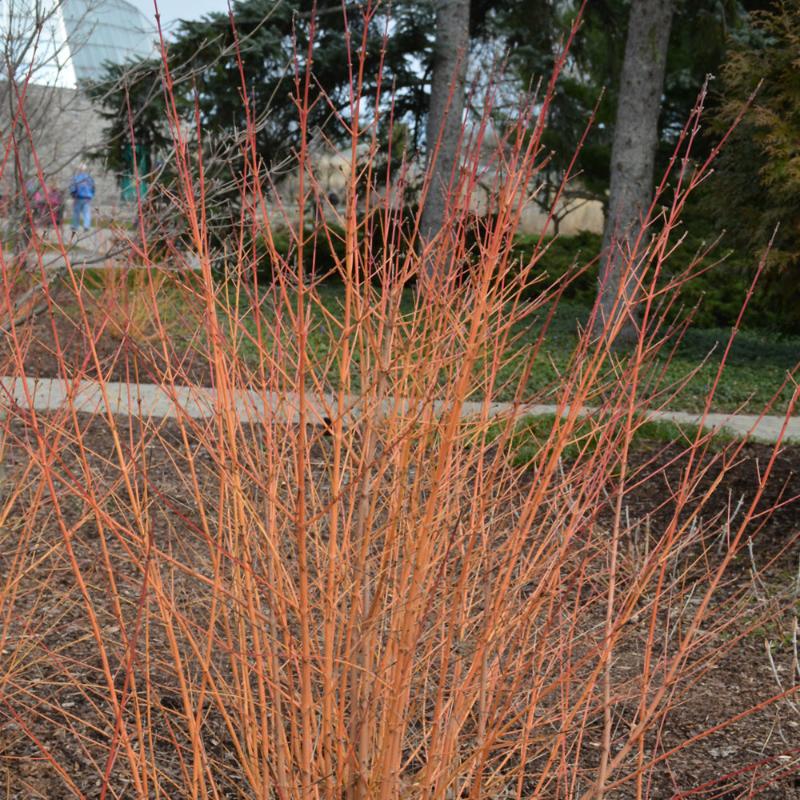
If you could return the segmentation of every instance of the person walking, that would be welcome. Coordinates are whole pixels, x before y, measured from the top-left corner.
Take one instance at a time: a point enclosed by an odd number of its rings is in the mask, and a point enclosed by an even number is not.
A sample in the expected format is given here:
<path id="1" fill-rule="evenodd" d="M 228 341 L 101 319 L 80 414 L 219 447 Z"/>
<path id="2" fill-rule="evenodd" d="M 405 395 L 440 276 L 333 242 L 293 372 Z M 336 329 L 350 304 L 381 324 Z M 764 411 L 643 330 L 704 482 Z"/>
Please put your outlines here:
<path id="1" fill-rule="evenodd" d="M 95 183 L 87 168 L 86 163 L 81 163 L 70 183 L 70 194 L 73 199 L 73 210 L 71 228 L 73 235 L 77 234 L 78 229 L 81 225 L 85 231 L 89 231 L 91 224 L 91 203 L 95 193 Z"/>

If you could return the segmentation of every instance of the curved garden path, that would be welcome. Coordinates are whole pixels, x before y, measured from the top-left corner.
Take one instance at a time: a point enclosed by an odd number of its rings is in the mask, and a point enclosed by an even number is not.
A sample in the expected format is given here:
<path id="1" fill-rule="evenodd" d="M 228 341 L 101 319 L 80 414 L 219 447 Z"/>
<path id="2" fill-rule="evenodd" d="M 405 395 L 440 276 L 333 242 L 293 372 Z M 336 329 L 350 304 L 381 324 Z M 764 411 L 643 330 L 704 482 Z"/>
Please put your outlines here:
<path id="1" fill-rule="evenodd" d="M 216 390 L 210 387 L 188 386 L 167 386 L 159 384 L 112 382 L 102 383 L 88 380 L 70 381 L 59 379 L 0 376 L 0 412 L 12 408 L 37 410 L 43 412 L 55 411 L 69 403 L 79 412 L 162 418 L 186 417 L 200 419 L 213 416 L 218 406 Z M 702 425 L 706 429 L 722 430 L 737 437 L 745 437 L 764 442 L 775 442 L 780 438 L 800 441 L 800 417 L 763 416 L 744 414 L 711 413 L 705 416 L 691 412 L 660 410 L 648 414 L 650 420 L 689 425 Z M 298 395 L 237 389 L 232 399 L 237 414 L 254 421 L 267 415 L 295 423 L 299 417 Z M 488 406 L 488 416 L 538 416 L 558 413 L 557 406 L 536 404 L 515 406 L 510 403 L 496 402 Z M 306 394 L 306 418 L 312 423 L 322 423 L 336 414 L 336 396 Z M 346 416 L 352 420 L 363 412 L 363 400 L 357 396 L 347 396 L 346 401 Z M 469 401 L 463 404 L 462 417 L 477 416 L 484 412 L 484 403 Z M 384 401 L 386 411 L 402 402 L 389 398 Z M 446 407 L 445 401 L 435 401 L 434 410 L 438 413 Z"/>

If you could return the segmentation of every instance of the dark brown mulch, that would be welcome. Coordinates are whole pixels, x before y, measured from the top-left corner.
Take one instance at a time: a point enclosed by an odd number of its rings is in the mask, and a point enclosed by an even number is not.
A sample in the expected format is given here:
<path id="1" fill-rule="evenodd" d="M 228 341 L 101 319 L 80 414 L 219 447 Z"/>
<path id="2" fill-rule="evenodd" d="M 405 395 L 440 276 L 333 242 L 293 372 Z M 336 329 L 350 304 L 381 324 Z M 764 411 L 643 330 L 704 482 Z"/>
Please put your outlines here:
<path id="1" fill-rule="evenodd" d="M 740 505 L 739 517 L 733 519 L 734 524 L 755 499 L 760 480 L 771 461 L 770 474 L 756 508 L 757 520 L 750 527 L 762 548 L 771 550 L 790 542 L 800 530 L 800 445 L 784 445 L 776 451 L 773 445 L 752 442 L 743 445 L 704 509 L 703 515 L 706 519 L 726 514 L 729 509 Z M 672 493 L 680 480 L 685 463 L 685 447 L 678 444 L 642 443 L 633 452 L 630 459 L 631 473 L 639 467 L 650 473 L 662 468 L 660 476 L 633 490 L 626 497 L 632 513 L 639 517 L 650 516 L 655 530 L 668 518 L 669 506 L 654 512 L 659 496 L 659 488 L 663 489 L 662 499 Z M 694 495 L 699 496 L 709 490 L 721 471 L 721 464 L 718 460 L 699 483 Z M 710 451 L 705 460 L 721 456 L 722 452 Z"/>
<path id="2" fill-rule="evenodd" d="M 168 371 L 177 376 L 175 383 L 210 385 L 211 378 L 208 359 L 200 350 L 199 322 L 185 319 L 171 331 L 165 358 L 163 340 L 153 335 L 131 335 L 118 330 L 106 322 L 91 293 L 83 293 L 92 332 L 91 338 L 83 325 L 76 325 L 70 317 L 77 318 L 78 312 L 73 293 L 60 283 L 52 288 L 51 302 L 17 328 L 18 348 L 14 345 L 10 333 L 0 333 L 0 366 L 6 363 L 5 373 L 18 373 L 13 352 L 19 348 L 23 358 L 23 373 L 31 377 L 63 378 L 62 366 L 67 378 L 76 375 L 92 380 L 101 372 L 106 380 L 149 382 L 161 382 Z M 195 331 L 186 333 L 194 325 Z"/>
<path id="3" fill-rule="evenodd" d="M 781 800 L 800 799 L 800 720 L 782 703 L 751 715 L 676 754 L 654 772 L 647 794 L 655 800 L 672 797 L 721 798 L 725 800 L 747 797 Z M 715 725 L 745 712 L 777 693 L 764 652 L 764 636 L 755 630 L 743 636 L 727 654 L 699 678 L 670 717 L 661 738 L 661 750 L 673 747 Z M 755 558 L 766 567 L 763 578 L 777 586 L 791 579 L 797 564 L 800 521 L 796 506 L 784 502 L 800 492 L 800 447 L 785 447 L 777 456 L 772 478 L 762 498 L 761 507 L 780 506 L 766 519 L 753 544 Z M 20 722 L 4 714 L 0 719 L 0 782 L 9 788 L 9 797 L 67 797 L 63 786 L 23 731 Z M 90 640 L 81 639 L 82 610 L 67 565 L 59 561 L 52 576 L 54 596 L 47 610 L 37 606 L 35 616 L 47 612 L 60 615 L 58 626 L 45 635 L 43 644 L 59 651 L 62 658 L 74 659 L 71 670 L 88 685 L 97 681 L 98 662 Z M 631 456 L 631 468 L 647 465 L 648 471 L 663 466 L 662 476 L 630 492 L 627 501 L 632 518 L 650 518 L 648 530 L 656 538 L 670 515 L 668 506 L 654 511 L 667 493 L 661 487 L 674 487 L 683 469 L 678 445 L 642 445 Z M 767 445 L 748 445 L 712 496 L 703 514 L 710 520 L 752 500 L 757 477 L 773 454 Z M 45 743 L 53 754 L 67 763 L 88 798 L 97 796 L 96 768 L 82 764 L 85 754 L 61 728 L 44 726 L 51 736 Z M 149 449 L 149 474 L 165 497 L 178 509 L 191 508 L 191 500 L 177 474 L 174 460 L 162 446 Z M 92 715 L 92 703 L 102 703 L 103 690 L 85 697 L 55 682 L 50 700 L 61 713 Z M 97 558 L 97 532 L 89 526 L 81 530 L 75 545 L 87 575 L 98 575 L 92 592 L 105 592 L 101 568 L 93 572 L 91 560 Z M 113 443 L 102 422 L 87 420 L 86 444 L 96 469 L 113 453 Z M 735 562 L 727 595 L 750 586 L 749 561 L 742 557 Z M 180 714 L 180 702 L 165 678 L 158 711 L 166 725 L 170 714 Z M 213 745 L 212 756 L 220 763 L 230 762 L 229 745 L 221 732 Z M 166 421 L 160 431 L 161 443 L 179 446 L 181 441 L 176 425 Z M 154 533 L 162 542 L 176 535 L 162 516 L 156 516 Z M 12 445 L 6 459 L 8 470 L 22 469 L 25 457 Z M 113 642 L 115 626 L 114 614 L 105 611 L 99 620 Z M 164 769 L 169 769 L 171 744 L 166 737 L 159 745 Z M 84 510 L 78 502 L 64 506 L 69 521 L 78 519 Z M 630 798 L 630 787 L 609 793 L 609 797 Z M 712 468 L 698 490 L 710 487 L 716 474 Z M 620 664 L 636 660 L 636 653 L 619 653 Z M 234 786 L 237 773 L 231 761 L 231 797 L 238 795 Z M 21 613 L 34 596 L 25 596 L 17 608 Z M 16 436 L 29 434 L 16 422 Z M 73 646 L 66 641 L 71 633 L 77 638 Z M 131 608 L 135 608 L 135 593 L 130 594 Z M 118 658 L 125 656 L 120 642 Z M 93 734 L 103 740 L 103 730 Z M 217 723 L 209 717 L 212 730 Z"/>
<path id="4" fill-rule="evenodd" d="M 751 540 L 731 562 L 715 602 L 723 603 L 753 592 L 753 568 L 760 570 L 761 592 L 791 592 L 800 562 L 800 446 L 786 446 L 775 452 L 773 446 L 753 443 L 745 445 L 703 508 L 701 517 L 719 529 L 719 557 L 730 534 L 734 536 L 744 515 L 755 499 L 760 480 L 771 462 L 771 471 L 746 534 Z M 742 798 L 800 798 L 800 715 L 785 703 L 779 703 L 719 731 L 671 760 L 653 797 Z M 769 667 L 765 649 L 771 641 L 785 689 L 800 685 L 800 675 L 791 676 L 791 648 L 784 638 L 792 623 L 780 632 L 751 620 L 748 630 L 695 686 L 669 720 L 663 744 L 672 746 L 751 709 L 781 691 Z M 631 492 L 627 499 L 632 518 L 647 519 L 650 534 L 657 537 L 671 517 L 669 502 L 657 509 L 674 490 L 682 476 L 681 446 L 655 444 L 641 447 L 631 455 L 632 467 L 666 465 L 662 474 Z M 721 470 L 718 463 L 701 480 L 693 496 L 698 497 L 710 490 Z"/>

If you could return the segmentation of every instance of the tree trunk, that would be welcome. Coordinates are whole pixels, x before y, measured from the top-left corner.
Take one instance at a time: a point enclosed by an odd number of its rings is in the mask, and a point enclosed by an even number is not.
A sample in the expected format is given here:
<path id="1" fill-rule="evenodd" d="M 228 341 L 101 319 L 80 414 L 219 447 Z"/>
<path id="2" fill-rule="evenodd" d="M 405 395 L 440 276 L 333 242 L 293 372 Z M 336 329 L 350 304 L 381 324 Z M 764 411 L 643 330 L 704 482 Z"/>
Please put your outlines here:
<path id="1" fill-rule="evenodd" d="M 469 41 L 469 0 L 434 0 L 436 11 L 436 39 L 434 47 L 430 102 L 426 133 L 430 175 L 430 184 L 420 223 L 420 230 L 423 246 L 438 234 L 443 224 L 451 193 L 451 179 L 459 159 L 459 144 L 462 126 Z M 432 255 L 424 260 L 424 278 L 434 280 L 446 267 L 441 258 Z"/>
<path id="2" fill-rule="evenodd" d="M 627 318 L 623 323 L 618 339 L 629 341 L 637 336 L 635 304 L 636 298 L 636 269 L 630 264 L 629 249 L 639 234 L 644 217 L 652 200 L 655 156 L 658 140 L 658 127 L 670 30 L 676 0 L 632 0 L 619 92 L 616 120 L 612 147 L 609 201 L 603 240 L 600 283 L 600 315 L 597 322 L 598 331 L 619 321 L 613 317 L 624 314 Z"/>

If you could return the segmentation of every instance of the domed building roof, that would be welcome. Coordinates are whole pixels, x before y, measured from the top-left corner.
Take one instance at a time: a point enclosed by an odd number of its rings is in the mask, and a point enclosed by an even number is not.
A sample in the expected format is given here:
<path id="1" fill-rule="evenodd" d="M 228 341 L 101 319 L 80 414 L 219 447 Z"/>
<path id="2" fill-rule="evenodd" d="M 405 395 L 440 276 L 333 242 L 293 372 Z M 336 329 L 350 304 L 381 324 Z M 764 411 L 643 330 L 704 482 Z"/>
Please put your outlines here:
<path id="1" fill-rule="evenodd" d="M 125 0 L 31 0 L 0 0 L 0 40 L 10 52 L 17 82 L 22 84 L 27 78 L 31 84 L 76 88 L 100 77 L 106 63 L 123 63 L 128 60 L 151 56 L 157 53 L 155 28 L 137 8 Z M 4 65 L 0 69 L 0 79 L 4 78 Z"/>

